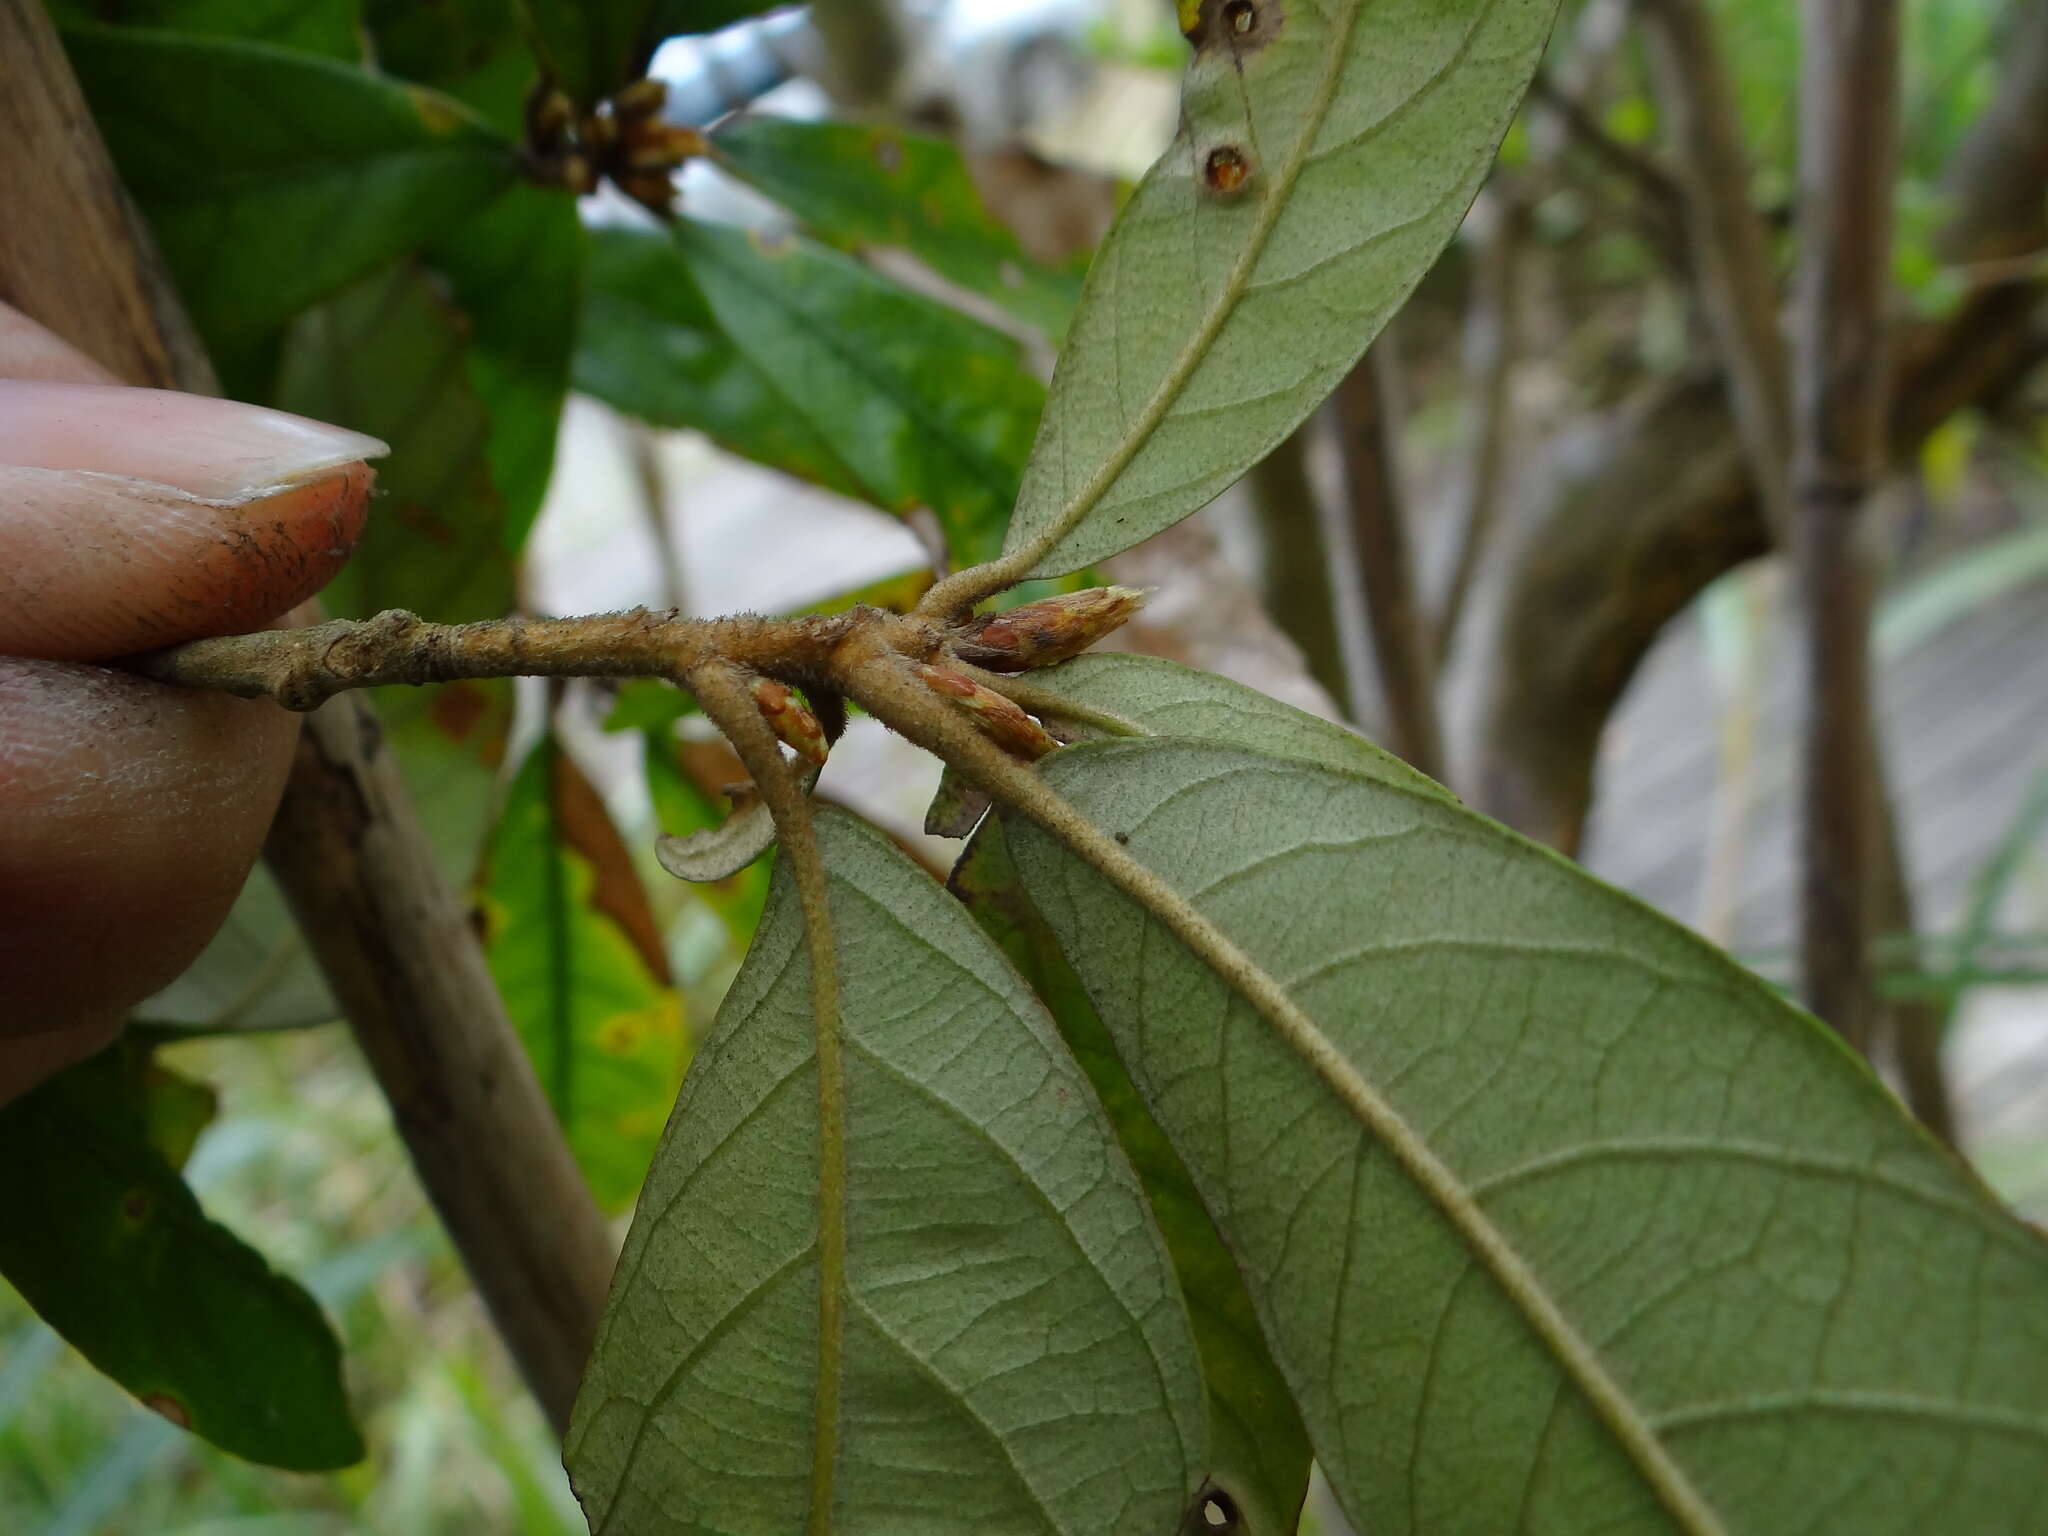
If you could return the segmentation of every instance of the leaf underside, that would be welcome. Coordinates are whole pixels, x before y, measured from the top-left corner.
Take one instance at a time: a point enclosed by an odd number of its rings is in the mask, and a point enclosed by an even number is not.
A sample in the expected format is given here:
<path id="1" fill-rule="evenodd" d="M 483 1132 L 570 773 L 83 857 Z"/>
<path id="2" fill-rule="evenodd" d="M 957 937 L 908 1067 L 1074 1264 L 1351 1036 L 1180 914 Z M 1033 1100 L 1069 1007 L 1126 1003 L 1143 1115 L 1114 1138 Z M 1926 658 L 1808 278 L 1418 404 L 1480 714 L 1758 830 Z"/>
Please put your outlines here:
<path id="1" fill-rule="evenodd" d="M 1152 916 L 1031 823 L 1006 819 L 1018 868 L 1230 1244 L 1331 1482 L 1361 1528 L 1377 1533 L 1454 1531 L 2020 1531 L 2048 1517 L 2048 1252 L 1925 1137 L 1835 1039 L 1713 948 L 1639 903 L 1433 791 L 1220 743 L 1271 733 L 1256 725 L 1209 738 L 1084 742 L 1045 761 L 1046 781 L 1192 904 L 1247 960 L 1236 972 L 1204 962 Z"/>
<path id="2" fill-rule="evenodd" d="M 821 1180 L 817 1031 L 798 900 L 781 865 L 753 947 L 692 1067 L 645 1188 L 568 1436 L 565 1459 L 594 1531 L 625 1533 L 741 1532 L 1010 1533 L 1154 1536 L 1174 1529 L 1203 1464 L 1201 1390 L 1181 1301 L 1134 1177 L 1045 1013 L 961 908 L 878 832 L 829 810 L 817 817 L 838 961 L 845 1100 L 844 1186 Z M 824 1524 L 809 1523 L 821 1286 L 838 1288 L 845 1305 L 837 1454 Z M 821 1208 L 838 1201 L 846 1223 L 845 1273 L 828 1275 L 820 1261 Z"/>
<path id="3" fill-rule="evenodd" d="M 1264 1345 L 1249 1298 L 1185 1168 L 1130 1082 L 1094 1009 L 1051 933 L 1021 887 L 999 817 L 984 820 L 951 876 L 949 887 L 1019 970 L 1053 1015 L 1064 1041 L 1086 1073 L 1143 1185 L 1163 1234 L 1187 1305 L 1210 1404 L 1210 1453 L 1204 1485 L 1227 1496 L 1239 1519 L 1230 1536 L 1292 1536 L 1306 1492 L 1311 1452 L 1290 1395 Z M 1206 1523 L 1194 1520 L 1185 1529 L 1202 1533 Z"/>
<path id="4" fill-rule="evenodd" d="M 1059 575 L 1128 548 L 1203 506 L 1267 453 L 1321 403 L 1433 263 L 1474 197 L 1547 39 L 1557 0 L 1254 0 L 1246 34 L 1225 19 L 1223 0 L 1205 0 L 1184 90 L 1182 130 L 1127 203 L 1093 264 L 1062 354 L 1004 549 L 1009 554 L 1053 540 L 1030 574 Z"/>

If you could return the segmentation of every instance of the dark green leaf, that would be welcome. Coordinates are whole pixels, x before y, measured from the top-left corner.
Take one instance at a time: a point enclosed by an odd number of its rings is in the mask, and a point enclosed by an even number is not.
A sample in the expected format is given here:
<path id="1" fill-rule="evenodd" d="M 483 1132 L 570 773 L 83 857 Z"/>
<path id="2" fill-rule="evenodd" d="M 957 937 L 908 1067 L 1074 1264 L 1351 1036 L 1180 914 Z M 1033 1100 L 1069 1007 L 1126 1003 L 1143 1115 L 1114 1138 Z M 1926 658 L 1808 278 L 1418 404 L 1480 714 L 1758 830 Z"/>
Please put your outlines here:
<path id="1" fill-rule="evenodd" d="M 829 122 L 809 123 L 752 115 L 736 117 L 712 138 L 717 163 L 794 212 L 817 237 L 839 248 L 894 247 L 911 252 L 942 277 L 988 299 L 1056 341 L 1063 335 L 1080 293 L 1088 261 L 1081 257 L 1056 267 L 1027 258 L 1012 231 L 986 208 L 957 149 L 951 143 L 889 127 Z"/>
<path id="2" fill-rule="evenodd" d="M 593 1527 L 616 1532 L 949 1532 L 1165 1536 L 1180 1518 L 1204 1461 L 1200 1379 L 1168 1261 L 1135 1180 L 1087 1086 L 1035 999 L 959 906 L 876 830 L 825 810 L 817 818 L 833 933 L 821 936 L 837 977 L 836 1017 L 817 1017 L 800 903 L 783 868 L 751 951 L 687 1080 L 640 1203 L 568 1436 L 565 1459 Z M 814 1473 L 821 1393 L 838 1404 L 835 1454 Z M 820 1046 L 835 1043 L 842 1094 L 820 1094 Z M 821 1299 L 835 1302 L 840 1348 L 821 1348 Z"/>
<path id="3" fill-rule="evenodd" d="M 457 104 L 431 92 L 394 83 L 340 62 L 264 45 L 152 32 L 80 27 L 66 32 L 67 47 L 125 182 L 146 211 L 181 291 L 217 362 L 231 371 L 293 314 L 457 225 L 489 201 L 514 176 L 514 148 Z"/>
<path id="4" fill-rule="evenodd" d="M 589 231 L 589 284 L 574 363 L 575 386 L 627 414 L 661 427 L 697 429 L 731 452 L 853 498 L 863 495 L 860 485 L 829 444 L 796 412 L 780 390 L 725 337 L 674 242 L 655 231 L 598 228 Z"/>
<path id="5" fill-rule="evenodd" d="M 603 1207 L 614 1211 L 628 1204 L 640 1185 L 688 1058 L 680 1007 L 644 886 L 596 791 L 550 737 L 536 746 L 514 780 L 491 839 L 477 896 L 489 967 L 582 1169 Z"/>
<path id="6" fill-rule="evenodd" d="M 52 0 L 49 7 L 53 19 L 65 27 L 102 23 L 195 35 L 241 39 L 314 53 L 355 63 L 362 55 L 361 21 L 356 0 Z"/>
<path id="7" fill-rule="evenodd" d="M 1447 1530 L 1898 1532 L 2023 1529 L 2048 1431 L 2048 1246 L 1998 1208 L 1833 1036 L 1687 930 L 1434 791 L 1204 740 L 1083 742 L 1045 760 L 1043 780 L 1159 881 L 1138 902 L 1033 825 L 1007 821 L 1018 868 L 1232 1248 L 1330 1480 L 1361 1528 L 1386 1535 Z"/>
<path id="8" fill-rule="evenodd" d="M 448 281 L 454 301 L 467 320 L 464 366 L 468 379 L 488 417 L 483 456 L 503 503 L 500 537 L 507 552 L 518 552 L 539 510 L 552 470 L 561 411 L 568 384 L 582 290 L 584 241 L 573 200 L 560 192 L 524 184 L 515 186 L 477 218 L 425 248 L 425 262 Z"/>
<path id="9" fill-rule="evenodd" d="M 149 1088 L 146 1054 L 128 1046 L 108 1051 L 60 1075 L 0 1111 L 0 1271 L 55 1330 L 146 1405 L 235 1455 L 272 1465 L 314 1472 L 349 1465 L 364 1455 L 342 1386 L 339 1347 L 318 1306 L 297 1283 L 272 1271 L 258 1253 L 205 1217 L 162 1148 L 179 1140 L 146 1106 L 163 1095 Z"/>
<path id="10" fill-rule="evenodd" d="M 389 75 L 439 90 L 470 106 L 501 133 L 514 138 L 522 133 L 524 99 L 539 70 L 521 33 L 515 0 L 367 0 L 365 19 L 379 67 Z"/>
<path id="11" fill-rule="evenodd" d="M 657 42 L 672 36 L 709 33 L 775 8 L 782 0 L 651 0 L 649 36 Z"/>
<path id="12" fill-rule="evenodd" d="M 954 871 L 949 885 L 1050 1011 L 1068 1048 L 1086 1073 L 1136 1171 L 1165 1238 L 1188 1310 L 1210 1402 L 1209 1484 L 1227 1494 L 1240 1514 L 1240 1536 L 1291 1536 L 1306 1493 L 1311 1455 L 1306 1435 L 1285 1383 L 1266 1350 L 1249 1297 L 1183 1163 L 1135 1091 L 1092 1004 L 1018 878 L 1000 822 L 992 818 L 981 827 Z"/>
<path id="13" fill-rule="evenodd" d="M 934 512 L 956 563 L 974 564 L 993 555 L 1000 544 L 1045 391 L 1023 368 L 1016 342 L 937 303 L 897 287 L 846 257 L 794 238 L 768 242 L 729 227 L 685 221 L 677 227 L 676 241 L 722 330 L 830 446 L 873 503 L 900 516 L 922 506 Z"/>
<path id="14" fill-rule="evenodd" d="M 1124 207 L 1093 265 L 1059 365 L 1006 548 L 1035 575 L 1057 575 L 1128 548 L 1202 507 L 1276 446 L 1329 394 L 1451 239 L 1484 176 L 1547 39 L 1557 0 L 1333 0 L 1321 7 L 1280 0 L 1183 0 L 1199 41 L 1185 84 L 1181 131 Z"/>
<path id="15" fill-rule="evenodd" d="M 471 377 L 467 321 L 444 285 L 415 263 L 406 263 L 360 283 L 300 317 L 287 333 L 273 405 L 381 436 L 393 450 L 377 467 L 380 493 L 354 556 L 323 595 L 330 609 L 343 616 L 365 616 L 387 607 L 403 607 L 444 623 L 499 616 L 510 608 L 514 593 L 514 561 L 508 547 L 513 508 L 494 478 L 488 447 L 495 424 Z"/>
<path id="16" fill-rule="evenodd" d="M 578 106 L 589 107 L 639 75 L 652 44 L 646 33 L 652 0 L 519 0 L 532 47 L 554 81 Z"/>

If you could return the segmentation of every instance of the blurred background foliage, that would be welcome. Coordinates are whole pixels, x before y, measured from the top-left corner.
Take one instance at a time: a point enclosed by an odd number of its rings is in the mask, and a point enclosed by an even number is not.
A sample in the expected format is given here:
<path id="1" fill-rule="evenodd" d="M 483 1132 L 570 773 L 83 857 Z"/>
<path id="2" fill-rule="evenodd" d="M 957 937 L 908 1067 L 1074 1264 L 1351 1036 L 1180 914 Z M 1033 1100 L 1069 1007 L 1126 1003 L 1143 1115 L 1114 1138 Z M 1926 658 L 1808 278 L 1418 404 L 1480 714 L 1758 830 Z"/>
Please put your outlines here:
<path id="1" fill-rule="evenodd" d="M 705 33 L 760 10 L 745 0 L 51 0 L 81 82 L 231 392 L 372 432 L 392 444 L 369 534 L 326 600 L 341 615 L 404 605 L 436 620 L 653 603 L 709 611 L 913 603 L 936 553 L 961 564 L 995 552 L 1092 242 L 1171 127 L 1181 47 L 1166 6 L 1137 0 L 907 2 L 900 91 L 831 122 L 828 93 L 798 79 L 690 149 L 676 228 L 647 217 L 669 180 L 618 158 L 634 118 L 612 103 L 664 37 Z M 135 1405 L 0 1285 L 0 1529 L 47 1536 L 580 1531 L 551 1437 L 493 1337 L 359 1061 L 262 870 L 218 940 L 137 1022 L 161 1062 L 219 1096 L 183 1172 L 207 1212 L 308 1288 L 333 1320 L 368 1458 L 337 1473 L 291 1474 L 232 1458 Z M 760 914 L 765 870 L 687 889 L 656 869 L 652 836 L 715 825 L 739 766 L 672 688 L 457 684 L 377 700 L 449 877 L 470 891 L 493 972 L 600 1202 L 627 1212 L 680 1077 Z M 1624 3 L 1577 0 L 1477 213 L 1399 322 L 1405 458 L 1427 585 L 1454 560 L 1453 508 L 1494 493 L 1472 483 L 1490 412 L 1513 414 L 1512 442 L 1566 433 L 1695 368 L 1702 348 L 1657 97 Z M 1903 665 L 1956 626 L 2048 581 L 2048 399 L 2038 382 L 1944 419 L 1921 444 L 1891 536 L 1878 654 Z M 2048 758 L 2037 722 L 1985 829 L 1949 838 L 1968 860 L 1933 931 L 1882 956 L 1885 985 L 1957 1013 L 1978 996 L 2018 997 L 1978 1073 L 2039 1105 L 2048 942 Z M 1895 275 L 1905 311 L 1947 316 L 1985 279 L 1944 256 L 1945 172 L 1997 91 L 2007 31 L 2032 0 L 1909 0 Z M 1275 582 L 1270 477 L 1195 546 L 1175 545 L 1167 569 L 1197 585 L 1200 615 L 1174 619 L 1170 589 L 1141 643 L 1204 665 L 1241 588 L 1257 591 L 1298 652 L 1246 601 L 1235 673 L 1279 695 L 1374 725 L 1359 663 L 1303 617 L 1330 599 Z M 1714 804 L 1755 802 L 1769 679 L 1783 668 L 1773 573 L 1745 566 L 1694 604 L 1692 630 L 1719 724 Z M 1791 251 L 1798 19 L 1786 0 L 1716 0 L 1713 9 L 1778 261 Z M 1785 981 L 1784 928 L 1722 910 L 1743 883 L 1695 846 L 1676 886 L 1627 880 Z M 930 782 L 858 720 L 827 782 L 915 846 Z M 2048 1138 L 2038 1109 L 2014 1118 L 1990 1102 L 1971 1152 L 2022 1210 L 2048 1211 Z M 769 20 L 729 76 L 768 86 L 819 55 L 789 18 Z M 534 90 L 541 58 L 584 127 L 568 141 Z M 135 1306 L 170 1321 L 176 1298 L 137 1292 Z M 614 179 L 577 202 L 596 156 Z M 1328 479 L 1309 442 L 1297 483 Z M 704 84 L 687 48 L 669 72 Z M 1973 794 L 1965 763 L 1945 793 Z"/>

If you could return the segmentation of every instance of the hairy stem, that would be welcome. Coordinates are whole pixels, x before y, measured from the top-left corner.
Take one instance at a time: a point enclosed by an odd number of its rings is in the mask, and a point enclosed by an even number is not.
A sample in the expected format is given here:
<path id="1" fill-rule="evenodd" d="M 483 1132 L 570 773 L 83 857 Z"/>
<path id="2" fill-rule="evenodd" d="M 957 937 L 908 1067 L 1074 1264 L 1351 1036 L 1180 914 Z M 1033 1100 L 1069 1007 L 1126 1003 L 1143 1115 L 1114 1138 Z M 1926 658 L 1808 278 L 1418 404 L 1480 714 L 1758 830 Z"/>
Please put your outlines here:
<path id="1" fill-rule="evenodd" d="M 364 621 L 335 621 L 311 627 L 201 640 L 133 659 L 133 668 L 156 679 L 252 697 L 268 697 L 289 709 L 309 711 L 339 692 L 366 687 L 516 676 L 679 677 L 719 658 L 789 677 L 815 676 L 846 629 L 858 620 L 851 614 L 776 621 L 748 615 L 706 621 L 642 609 L 616 614 L 554 619 L 512 617 L 458 625 L 433 624 L 395 608 Z"/>
<path id="2" fill-rule="evenodd" d="M 814 1536 L 825 1536 L 832 1528 L 841 1380 L 843 1369 L 846 1263 L 846 1119 L 837 958 L 825 876 L 808 801 L 795 774 L 748 689 L 745 672 L 725 659 L 703 661 L 680 677 L 740 756 L 774 819 L 781 847 L 795 884 L 804 922 L 818 1069 L 819 1148 L 818 1239 L 820 1264 L 817 1393 L 808 1528 Z"/>

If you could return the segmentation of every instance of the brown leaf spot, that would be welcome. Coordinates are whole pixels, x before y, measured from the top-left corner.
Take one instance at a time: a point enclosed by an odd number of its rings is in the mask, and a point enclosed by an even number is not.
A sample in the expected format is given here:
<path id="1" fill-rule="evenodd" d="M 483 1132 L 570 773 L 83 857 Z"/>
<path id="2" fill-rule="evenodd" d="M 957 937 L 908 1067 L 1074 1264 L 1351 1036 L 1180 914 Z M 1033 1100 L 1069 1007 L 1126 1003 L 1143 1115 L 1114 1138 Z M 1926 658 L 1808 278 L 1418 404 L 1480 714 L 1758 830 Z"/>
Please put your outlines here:
<path id="1" fill-rule="evenodd" d="M 1209 190 L 1220 196 L 1229 197 L 1240 193 L 1251 178 L 1251 166 L 1243 151 L 1233 145 L 1222 145 L 1210 151 L 1204 162 L 1203 179 Z"/>
<path id="2" fill-rule="evenodd" d="M 140 1398 L 142 1404 L 179 1428 L 188 1430 L 192 1427 L 189 1409 L 178 1399 L 168 1393 L 147 1393 Z"/>
<path id="3" fill-rule="evenodd" d="M 120 1212 L 123 1219 L 133 1225 L 139 1225 L 148 1219 L 154 1209 L 154 1201 L 146 1190 L 135 1189 L 124 1195 L 120 1203 Z"/>

